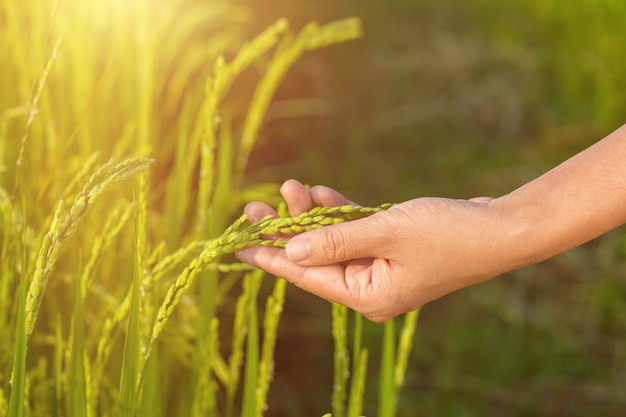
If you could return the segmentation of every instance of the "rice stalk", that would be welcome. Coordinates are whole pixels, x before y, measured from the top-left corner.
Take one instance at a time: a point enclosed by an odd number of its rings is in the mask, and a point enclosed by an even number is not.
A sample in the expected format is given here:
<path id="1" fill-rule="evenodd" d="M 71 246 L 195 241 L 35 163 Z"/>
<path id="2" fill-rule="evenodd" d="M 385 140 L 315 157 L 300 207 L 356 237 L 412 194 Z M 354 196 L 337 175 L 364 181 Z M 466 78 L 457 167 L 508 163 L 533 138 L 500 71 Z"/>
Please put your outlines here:
<path id="1" fill-rule="evenodd" d="M 26 330 L 27 328 L 26 307 L 26 278 L 23 273 L 20 280 L 17 296 L 17 311 L 15 337 L 13 367 L 10 384 L 11 386 L 11 392 L 9 404 L 9 415 L 12 417 L 23 417 L 25 412 L 26 386 L 26 365 L 27 347 L 28 339 Z M 22 253 L 22 271 L 26 270 L 26 249 L 25 234 L 23 234 Z"/>
<path id="2" fill-rule="evenodd" d="M 379 387 L 379 399 L 378 416 L 383 417 L 395 417 L 397 406 L 397 391 L 394 379 L 395 357 L 395 324 L 393 318 L 384 323 L 383 342 L 381 356 L 382 356 L 380 368 Z"/>
<path id="3" fill-rule="evenodd" d="M 62 200 L 58 206 L 50 226 L 49 230 L 44 237 L 36 259 L 36 268 L 29 289 L 26 302 L 26 336 L 30 338 L 38 315 L 42 297 L 48 281 L 50 273 L 57 262 L 60 250 L 65 242 L 69 238 L 85 215 L 89 210 L 103 191 L 114 183 L 125 179 L 146 169 L 151 161 L 146 158 L 136 157 L 118 163 L 113 159 L 105 164 L 93 174 L 83 188 L 77 195 L 72 206 L 66 214 L 62 215 Z"/>
<path id="4" fill-rule="evenodd" d="M 349 363 L 347 339 L 347 318 L 348 310 L 346 306 L 336 303 L 332 303 L 332 332 L 334 343 L 334 375 L 333 380 L 332 403 L 333 416 L 338 417 L 345 417 L 345 403 L 347 395 L 346 383 L 349 376 Z"/>
<path id="5" fill-rule="evenodd" d="M 60 315 L 57 314 L 55 330 L 54 356 L 53 363 L 54 396 L 53 405 L 53 417 L 61 417 L 63 414 L 62 408 L 63 396 L 63 389 L 62 382 L 64 377 L 63 374 L 63 359 L 64 347 L 62 329 L 62 323 Z"/>
<path id="6" fill-rule="evenodd" d="M 279 278 L 275 280 L 273 292 L 267 299 L 263 327 L 264 331 L 261 352 L 261 357 L 258 366 L 258 379 L 256 393 L 256 410 L 255 417 L 262 417 L 267 407 L 267 397 L 274 374 L 274 352 L 278 330 L 278 327 L 283 309 L 285 297 L 286 281 Z"/>
<path id="7" fill-rule="evenodd" d="M 410 355 L 413 343 L 413 338 L 419 315 L 419 310 L 415 310 L 404 315 L 404 321 L 400 336 L 396 358 L 396 362 L 394 370 L 394 383 L 398 391 L 404 384 L 406 371 L 408 363 L 408 359 Z"/>
<path id="8" fill-rule="evenodd" d="M 86 348 L 82 353 L 83 368 L 84 378 L 86 382 L 85 385 L 85 406 L 86 412 L 81 416 L 90 417 L 95 417 L 97 414 L 96 406 L 97 408 L 97 399 L 93 385 L 90 381 L 93 381 L 92 369 L 89 356 Z"/>
<path id="9" fill-rule="evenodd" d="M 361 415 L 363 404 L 363 397 L 367 370 L 368 348 L 362 347 L 363 329 L 363 316 L 355 312 L 354 316 L 353 335 L 353 343 L 352 374 L 350 386 L 350 391 L 348 399 L 348 404 L 346 412 L 346 417 L 357 417 Z"/>
<path id="10" fill-rule="evenodd" d="M 229 383 L 226 388 L 226 406 L 225 417 L 235 417 L 235 401 L 240 378 L 240 369 L 244 359 L 244 350 L 245 338 L 248 327 L 247 319 L 248 313 L 248 299 L 249 293 L 243 292 L 237 299 L 235 311 L 235 317 L 233 325 L 233 334 L 231 340 L 231 350 L 228 362 L 229 374 Z"/>
<path id="11" fill-rule="evenodd" d="M 70 332 L 69 353 L 69 361 L 68 370 L 66 374 L 68 394 L 68 403 L 67 405 L 68 415 L 74 417 L 81 417 L 86 415 L 87 411 L 86 390 L 88 382 L 85 377 L 84 360 L 85 341 L 84 300 L 83 286 L 81 279 L 74 279 L 74 306 Z"/>
<path id="12" fill-rule="evenodd" d="M 119 415 L 122 417 L 134 417 L 136 413 L 139 400 L 138 384 L 140 372 L 141 350 L 141 282 L 142 276 L 138 271 L 140 258 L 139 249 L 137 249 L 135 271 L 133 278 L 133 290 L 124 346 L 120 380 L 119 399 Z M 137 239 L 139 244 L 139 236 Z"/>
<path id="13" fill-rule="evenodd" d="M 367 369 L 369 350 L 363 346 L 358 356 L 358 362 L 354 364 L 351 385 L 348 407 L 346 414 L 347 417 L 358 417 L 362 415 L 364 394 L 365 392 Z"/>

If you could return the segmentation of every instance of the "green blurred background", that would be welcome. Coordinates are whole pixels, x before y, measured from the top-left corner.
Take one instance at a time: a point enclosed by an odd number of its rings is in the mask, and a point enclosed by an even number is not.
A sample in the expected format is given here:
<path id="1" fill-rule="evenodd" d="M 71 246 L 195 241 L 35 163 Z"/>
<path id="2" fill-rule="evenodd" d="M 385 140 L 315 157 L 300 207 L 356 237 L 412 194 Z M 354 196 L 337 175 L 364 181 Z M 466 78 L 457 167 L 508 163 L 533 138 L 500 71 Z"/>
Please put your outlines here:
<path id="1" fill-rule="evenodd" d="M 619 0 L 591 1 L 521 0 L 507 1 L 401 0 L 390 2 L 367 0 L 273 1 L 261 6 L 254 0 L 242 1 L 256 14 L 251 36 L 281 16 L 287 16 L 295 28 L 311 20 L 326 21 L 355 14 L 363 20 L 365 34 L 362 39 L 309 54 L 299 61 L 284 81 L 269 114 L 248 173 L 249 182 L 281 181 L 292 177 L 308 183 L 334 186 L 352 199 L 370 205 L 432 195 L 465 198 L 481 195 L 497 196 L 510 191 L 601 138 L 625 122 L 626 86 L 626 2 Z M 623 230 L 618 230 L 553 259 L 451 295 L 423 307 L 400 409 L 401 416 L 622 416 L 626 407 L 626 269 Z M 277 347 L 276 378 L 270 393 L 269 415 L 314 416 L 328 412 L 332 385 L 332 347 L 329 304 L 290 287 Z M 371 402 L 366 404 L 366 416 L 376 414 L 376 352 L 370 361 Z M 368 324 L 368 344 L 377 350 L 380 327 Z"/>

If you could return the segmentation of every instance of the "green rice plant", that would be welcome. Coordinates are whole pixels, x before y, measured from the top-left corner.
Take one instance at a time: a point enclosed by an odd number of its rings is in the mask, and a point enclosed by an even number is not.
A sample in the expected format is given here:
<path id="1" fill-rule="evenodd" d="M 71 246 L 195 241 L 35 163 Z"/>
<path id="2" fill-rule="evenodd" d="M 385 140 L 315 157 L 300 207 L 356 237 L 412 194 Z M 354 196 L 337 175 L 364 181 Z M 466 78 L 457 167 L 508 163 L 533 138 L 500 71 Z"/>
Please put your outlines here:
<path id="1" fill-rule="evenodd" d="M 354 332 L 353 341 L 352 377 L 349 395 L 349 400 L 346 413 L 347 417 L 357 417 L 361 415 L 363 410 L 363 400 L 367 370 L 369 351 L 367 347 L 362 347 L 363 329 L 363 317 L 359 314 L 355 312 L 353 331 Z"/>
<path id="2" fill-rule="evenodd" d="M 362 415 L 369 353 L 369 349 L 363 346 L 363 318 L 359 313 L 354 313 L 352 355 L 352 373 L 349 372 L 348 341 L 348 310 L 344 305 L 332 304 L 332 331 L 335 345 L 334 350 L 334 379 L 332 397 L 332 416 L 340 416 L 357 417 Z M 391 319 L 383 324 L 383 332 L 380 370 L 378 384 L 378 408 L 377 415 L 391 417 L 396 416 L 400 390 L 403 385 L 409 357 L 412 349 L 413 338 L 419 314 L 419 309 L 405 314 L 400 336 L 396 341 L 395 331 L 396 319 Z M 350 378 L 350 387 L 348 392 L 348 382 Z"/>
<path id="3" fill-rule="evenodd" d="M 0 81 L 0 240 L 0 336 L 15 343 L 0 354 L 0 415 L 108 416 L 123 415 L 261 416 L 267 413 L 268 395 L 274 374 L 274 355 L 287 281 L 263 279 L 264 274 L 227 256 L 240 248 L 262 245 L 284 247 L 287 236 L 374 214 L 389 207 L 319 207 L 295 217 L 266 218 L 252 224 L 238 214 L 246 201 L 259 200 L 279 204 L 277 184 L 249 184 L 244 173 L 274 94 L 290 68 L 306 52 L 361 36 L 360 21 L 353 17 L 322 25 L 312 23 L 295 32 L 282 18 L 249 42 L 242 42 L 242 34 L 253 13 L 239 6 L 219 1 L 167 0 L 157 9 L 149 1 L 95 0 L 91 2 L 34 0 L 28 3 L 8 0 L 0 5 L 0 59 L 9 63 Z M 336 404 L 350 400 L 346 413 L 351 416 L 361 413 L 368 349 L 360 346 L 354 356 L 352 385 L 336 395 Z M 258 80 L 244 109 L 234 87 L 243 74 Z M 347 383 L 349 364 L 347 343 L 343 344 L 343 384 Z M 264 285 L 274 285 L 265 301 L 259 296 Z M 361 329 L 353 340 L 360 345 Z"/>
<path id="4" fill-rule="evenodd" d="M 267 220 L 251 226 L 242 218 L 227 226 L 248 199 L 278 202 L 277 184 L 246 185 L 243 173 L 272 95 L 289 68 L 303 52 L 360 36 L 359 20 L 348 19 L 326 25 L 311 25 L 295 33 L 284 18 L 246 44 L 240 41 L 252 14 L 241 7 L 220 1 L 166 0 L 156 9 L 149 1 L 95 0 L 91 2 L 34 0 L 28 3 L 8 0 L 0 5 L 0 58 L 8 64 L 0 80 L 0 304 L 1 339 L 16 341 L 12 349 L 0 349 L 0 413 L 12 415 L 100 416 L 119 415 L 264 415 L 273 374 L 273 355 L 285 293 L 286 281 L 276 280 L 262 316 L 258 307 L 262 273 L 222 256 L 249 245 L 285 246 L 283 240 L 267 240 L 265 233 L 291 233 L 351 219 L 353 208 L 335 209 L 308 214 L 310 218 Z M 240 109 L 231 88 L 244 72 L 260 80 L 248 109 Z M 226 328 L 221 316 L 236 309 L 232 331 Z M 230 333 L 230 344 L 221 340 Z M 201 286 L 192 287 L 199 276 Z"/>
<path id="5" fill-rule="evenodd" d="M 49 276 L 57 261 L 61 247 L 66 240 L 71 236 L 80 222 L 103 191 L 117 181 L 121 181 L 146 169 L 151 161 L 146 158 L 132 158 L 119 163 L 113 159 L 106 163 L 96 171 L 75 198 L 73 204 L 67 213 L 62 212 L 62 201 L 58 205 L 52 220 L 49 230 L 44 237 L 35 262 L 36 268 L 28 292 L 26 303 L 26 337 L 30 337 L 34 329 L 43 295 L 48 282 Z"/>

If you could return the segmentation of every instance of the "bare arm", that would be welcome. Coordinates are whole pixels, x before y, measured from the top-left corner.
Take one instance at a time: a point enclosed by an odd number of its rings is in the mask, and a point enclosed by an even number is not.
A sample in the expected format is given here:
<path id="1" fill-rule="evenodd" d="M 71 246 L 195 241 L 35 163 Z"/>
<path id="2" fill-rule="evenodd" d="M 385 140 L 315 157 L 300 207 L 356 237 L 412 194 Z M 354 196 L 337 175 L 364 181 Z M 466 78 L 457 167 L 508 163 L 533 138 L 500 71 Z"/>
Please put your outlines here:
<path id="1" fill-rule="evenodd" d="M 519 245 L 515 246 L 520 265 L 531 264 L 550 257 L 588 241 L 626 222 L 626 124 L 605 138 L 536 179 L 495 201 L 509 217 L 519 236 Z"/>
<path id="2" fill-rule="evenodd" d="M 626 222 L 626 128 L 622 127 L 607 137 L 538 178 L 502 197 L 459 200 L 440 198 L 419 198 L 399 204 L 386 211 L 367 218 L 305 233 L 293 238 L 285 251 L 277 248 L 251 248 L 238 253 L 240 259 L 285 278 L 296 285 L 321 297 L 347 305 L 375 321 L 382 321 L 411 310 L 448 293 L 552 256 L 592 239 Z M 342 195 L 326 187 L 315 187 L 309 191 L 296 181 L 285 182 L 281 190 L 293 215 L 319 205 L 337 205 L 350 203 Z M 252 203 L 245 209 L 253 220 L 274 211 L 259 203 Z"/>

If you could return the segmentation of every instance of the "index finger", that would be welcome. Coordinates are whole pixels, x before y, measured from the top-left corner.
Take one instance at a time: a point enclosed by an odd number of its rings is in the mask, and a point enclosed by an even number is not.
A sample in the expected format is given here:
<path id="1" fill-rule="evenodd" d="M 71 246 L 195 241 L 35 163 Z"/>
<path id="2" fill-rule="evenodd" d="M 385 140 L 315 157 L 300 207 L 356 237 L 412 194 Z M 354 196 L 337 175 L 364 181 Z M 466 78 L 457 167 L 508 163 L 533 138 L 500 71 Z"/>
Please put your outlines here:
<path id="1" fill-rule="evenodd" d="M 237 251 L 236 256 L 240 261 L 248 263 L 269 273 L 282 278 L 304 290 L 327 300 L 340 303 L 348 306 L 352 304 L 346 284 L 344 267 L 339 264 L 311 267 L 305 267 L 292 262 L 286 255 L 284 249 L 267 247 L 253 247 Z"/>

